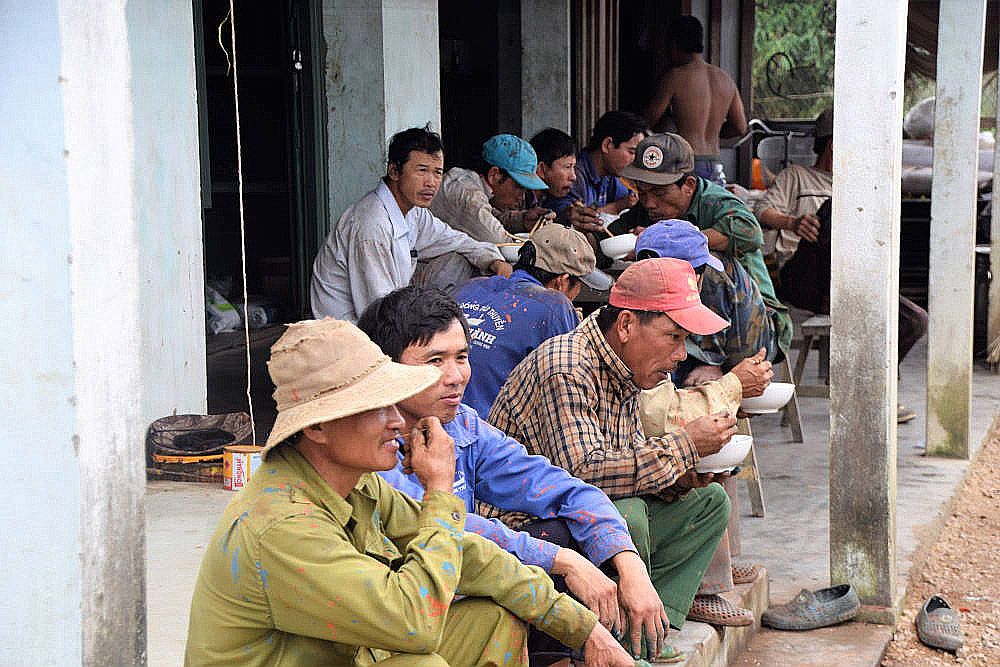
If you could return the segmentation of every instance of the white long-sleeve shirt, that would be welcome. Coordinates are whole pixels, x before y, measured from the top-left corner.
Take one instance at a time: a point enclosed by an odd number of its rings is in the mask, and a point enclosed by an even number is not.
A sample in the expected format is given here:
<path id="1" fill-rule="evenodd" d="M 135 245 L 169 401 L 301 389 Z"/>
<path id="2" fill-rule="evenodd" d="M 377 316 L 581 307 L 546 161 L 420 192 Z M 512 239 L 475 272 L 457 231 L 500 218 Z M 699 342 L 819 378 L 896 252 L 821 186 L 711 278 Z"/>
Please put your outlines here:
<path id="1" fill-rule="evenodd" d="M 503 259 L 495 245 L 476 241 L 439 220 L 426 208 L 414 207 L 404 216 L 390 191 L 383 181 L 378 186 L 349 208 L 334 225 L 314 262 L 310 293 L 312 312 L 317 319 L 327 316 L 355 322 L 366 306 L 388 293 L 409 284 L 418 259 L 429 259 L 450 252 L 457 252 L 478 268 L 486 271 L 491 263 Z"/>

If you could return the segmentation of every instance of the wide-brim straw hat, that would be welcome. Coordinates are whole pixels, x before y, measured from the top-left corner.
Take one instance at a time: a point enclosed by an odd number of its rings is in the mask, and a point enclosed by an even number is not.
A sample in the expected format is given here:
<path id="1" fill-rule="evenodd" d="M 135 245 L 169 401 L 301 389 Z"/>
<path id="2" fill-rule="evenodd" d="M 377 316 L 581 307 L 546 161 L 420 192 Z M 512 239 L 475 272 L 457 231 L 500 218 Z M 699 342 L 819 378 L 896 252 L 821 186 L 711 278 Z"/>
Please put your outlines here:
<path id="1" fill-rule="evenodd" d="M 262 451 L 263 457 L 278 444 L 307 427 L 395 404 L 420 392 L 437 382 L 441 371 L 431 366 L 407 366 L 393 362 L 361 331 L 349 322 L 326 318 L 322 320 L 307 320 L 292 324 L 272 347 L 268 369 L 276 388 L 273 395 L 278 409 L 277 419 Z"/>

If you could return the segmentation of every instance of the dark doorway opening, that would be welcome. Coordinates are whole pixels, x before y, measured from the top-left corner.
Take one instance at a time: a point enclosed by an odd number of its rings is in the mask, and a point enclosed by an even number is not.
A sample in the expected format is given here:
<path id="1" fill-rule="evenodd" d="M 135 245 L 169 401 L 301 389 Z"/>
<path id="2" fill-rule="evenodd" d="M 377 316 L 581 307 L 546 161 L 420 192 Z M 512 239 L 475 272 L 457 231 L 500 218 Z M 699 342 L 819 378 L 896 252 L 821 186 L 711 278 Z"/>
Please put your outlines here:
<path id="1" fill-rule="evenodd" d="M 502 131 L 520 135 L 520 0 L 485 0 L 473 3 L 460 0 L 439 0 L 439 42 L 440 46 L 442 135 L 445 151 L 445 166 L 470 166 L 472 159 L 480 153 L 483 141 Z"/>
<path id="2" fill-rule="evenodd" d="M 264 365 L 270 343 L 281 333 L 280 323 L 298 320 L 308 312 L 308 279 L 325 220 L 324 137 L 321 97 L 321 28 L 307 0 L 282 0 L 277 2 L 237 4 L 236 33 L 246 255 L 246 286 L 250 299 L 252 385 L 258 426 L 268 429 L 273 421 L 272 388 Z M 206 284 L 234 304 L 242 302 L 242 283 L 235 109 L 230 44 L 229 3 L 224 0 L 195 0 L 202 172 L 203 230 Z M 246 410 L 246 345 L 241 323 L 238 331 L 207 334 L 209 407 L 211 413 Z"/>

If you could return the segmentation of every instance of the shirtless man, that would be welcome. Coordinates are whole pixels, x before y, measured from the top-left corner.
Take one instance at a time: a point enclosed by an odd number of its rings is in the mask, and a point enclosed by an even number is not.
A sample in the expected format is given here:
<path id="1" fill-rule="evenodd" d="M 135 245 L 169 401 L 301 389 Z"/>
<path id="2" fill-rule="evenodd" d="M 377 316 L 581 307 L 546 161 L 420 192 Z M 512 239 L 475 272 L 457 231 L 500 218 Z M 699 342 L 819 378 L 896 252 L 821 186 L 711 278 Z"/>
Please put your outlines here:
<path id="1" fill-rule="evenodd" d="M 647 121 L 655 132 L 671 131 L 666 126 L 668 108 L 677 128 L 677 132 L 690 143 L 695 153 L 695 170 L 698 175 L 721 185 L 725 184 L 720 157 L 719 138 L 740 137 L 748 130 L 743 104 L 735 83 L 727 73 L 703 60 L 703 27 L 696 17 L 680 16 L 669 28 L 668 37 L 672 67 L 666 71 L 659 81 L 655 92 L 644 113 Z"/>

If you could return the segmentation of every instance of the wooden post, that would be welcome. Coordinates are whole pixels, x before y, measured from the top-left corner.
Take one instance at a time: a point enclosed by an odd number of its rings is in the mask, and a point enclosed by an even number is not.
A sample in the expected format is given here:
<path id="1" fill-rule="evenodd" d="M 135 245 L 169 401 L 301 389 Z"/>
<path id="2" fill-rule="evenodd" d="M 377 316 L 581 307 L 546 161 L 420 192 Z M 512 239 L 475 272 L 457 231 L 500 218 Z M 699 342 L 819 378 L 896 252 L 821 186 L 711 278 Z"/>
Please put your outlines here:
<path id="1" fill-rule="evenodd" d="M 978 139 L 986 0 L 955 0 L 941 3 L 939 17 L 929 271 L 927 399 L 927 454 L 967 459 L 969 454 L 974 296 L 974 258 L 978 155 Z"/>
<path id="2" fill-rule="evenodd" d="M 903 0 L 879 3 L 843 0 L 837 4 L 835 81 L 834 174 L 832 222 L 831 331 L 830 564 L 832 583 L 852 583 L 866 607 L 868 620 L 894 623 L 896 598 L 895 558 L 897 335 L 902 104 L 907 3 Z"/>

